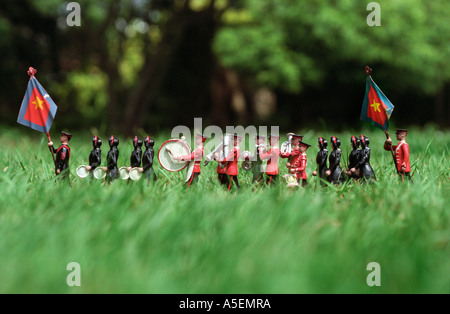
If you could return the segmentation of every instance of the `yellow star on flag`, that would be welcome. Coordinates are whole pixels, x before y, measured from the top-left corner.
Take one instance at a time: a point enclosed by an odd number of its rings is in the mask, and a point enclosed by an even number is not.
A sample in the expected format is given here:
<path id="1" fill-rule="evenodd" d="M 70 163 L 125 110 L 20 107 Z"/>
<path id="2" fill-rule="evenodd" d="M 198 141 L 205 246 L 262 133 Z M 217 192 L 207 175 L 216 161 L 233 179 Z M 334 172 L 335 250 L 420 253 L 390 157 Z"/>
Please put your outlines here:
<path id="1" fill-rule="evenodd" d="M 370 105 L 374 110 L 374 112 L 381 112 L 380 108 L 379 108 L 381 104 L 380 103 L 376 103 L 374 98 L 373 102 L 374 103 Z"/>
<path id="2" fill-rule="evenodd" d="M 39 97 L 36 96 L 36 100 L 33 102 L 32 103 L 36 105 L 35 108 L 35 110 L 39 108 L 42 110 L 43 110 L 42 104 L 45 102 L 41 100 L 40 101 Z"/>

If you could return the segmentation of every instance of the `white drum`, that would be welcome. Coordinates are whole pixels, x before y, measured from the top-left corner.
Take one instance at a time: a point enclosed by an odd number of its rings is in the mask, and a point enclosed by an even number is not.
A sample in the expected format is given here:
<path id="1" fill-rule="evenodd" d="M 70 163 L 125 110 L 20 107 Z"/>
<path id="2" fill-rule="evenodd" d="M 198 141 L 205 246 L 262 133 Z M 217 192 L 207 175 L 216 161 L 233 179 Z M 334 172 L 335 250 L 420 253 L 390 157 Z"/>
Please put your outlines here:
<path id="1" fill-rule="evenodd" d="M 106 174 L 106 170 L 105 172 L 102 167 L 98 167 L 94 170 L 93 174 L 94 178 L 99 179 L 97 180 L 101 180 L 105 178 L 107 173 Z"/>
<path id="2" fill-rule="evenodd" d="M 122 167 L 120 168 L 119 169 L 119 174 L 122 180 L 128 180 L 130 176 L 129 175 L 127 168 L 128 167 Z"/>
<path id="3" fill-rule="evenodd" d="M 142 175 L 143 174 L 139 171 L 140 169 L 139 167 L 135 167 L 130 170 L 128 174 L 129 174 L 129 178 L 134 181 L 137 181 L 141 179 Z"/>
<path id="4" fill-rule="evenodd" d="M 85 165 L 83 165 L 79 166 L 76 170 L 76 173 L 78 177 L 82 179 L 86 178 L 89 174 L 90 172 L 87 170 Z"/>
<path id="5" fill-rule="evenodd" d="M 158 154 L 158 160 L 161 165 L 164 169 L 172 172 L 176 172 L 180 171 L 184 169 L 188 166 L 189 162 L 187 161 L 178 161 L 174 158 L 181 155 L 190 155 L 191 151 L 189 147 L 186 143 L 181 140 L 177 139 L 170 139 L 161 145 Z"/>

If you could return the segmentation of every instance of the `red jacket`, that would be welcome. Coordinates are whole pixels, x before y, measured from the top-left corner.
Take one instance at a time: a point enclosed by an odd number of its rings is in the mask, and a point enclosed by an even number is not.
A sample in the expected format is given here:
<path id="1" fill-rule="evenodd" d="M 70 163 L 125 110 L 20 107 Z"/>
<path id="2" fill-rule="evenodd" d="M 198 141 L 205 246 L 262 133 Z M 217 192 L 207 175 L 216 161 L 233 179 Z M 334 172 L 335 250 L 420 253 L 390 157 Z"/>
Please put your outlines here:
<path id="1" fill-rule="evenodd" d="M 227 172 L 226 164 L 225 166 L 221 164 L 223 163 L 219 162 L 218 161 L 217 173 L 220 174 L 226 174 Z"/>
<path id="2" fill-rule="evenodd" d="M 184 161 L 190 161 L 194 160 L 195 161 L 193 173 L 200 173 L 201 171 L 200 165 L 201 163 L 204 151 L 204 148 L 202 147 L 198 147 L 189 155 L 185 155 L 181 156 L 181 160 Z"/>
<path id="3" fill-rule="evenodd" d="M 237 176 L 238 174 L 238 162 L 240 154 L 240 150 L 238 147 L 234 147 L 230 152 L 226 159 L 225 158 L 224 162 L 227 162 L 226 170 L 226 174 L 232 176 Z"/>
<path id="4" fill-rule="evenodd" d="M 289 168 L 290 172 L 296 175 L 297 179 L 307 179 L 306 169 L 307 161 L 306 153 L 301 154 L 298 148 L 294 147 L 289 155 L 288 153 L 281 155 L 285 158 L 289 157 L 290 159 L 291 157 L 290 162 L 291 164 Z"/>
<path id="5" fill-rule="evenodd" d="M 266 170 L 266 174 L 271 175 L 279 175 L 278 164 L 279 157 L 281 153 L 278 147 L 273 147 L 268 151 L 270 152 L 263 151 L 263 152 L 259 154 L 261 160 L 268 160 Z"/>
<path id="6" fill-rule="evenodd" d="M 402 166 L 406 167 L 405 172 L 409 172 L 411 171 L 409 158 L 409 146 L 406 142 L 402 141 L 395 146 L 392 146 L 392 149 L 395 153 L 395 158 L 397 170 L 398 172 L 402 172 Z M 391 149 L 391 145 L 387 144 L 383 147 L 390 152 Z"/>

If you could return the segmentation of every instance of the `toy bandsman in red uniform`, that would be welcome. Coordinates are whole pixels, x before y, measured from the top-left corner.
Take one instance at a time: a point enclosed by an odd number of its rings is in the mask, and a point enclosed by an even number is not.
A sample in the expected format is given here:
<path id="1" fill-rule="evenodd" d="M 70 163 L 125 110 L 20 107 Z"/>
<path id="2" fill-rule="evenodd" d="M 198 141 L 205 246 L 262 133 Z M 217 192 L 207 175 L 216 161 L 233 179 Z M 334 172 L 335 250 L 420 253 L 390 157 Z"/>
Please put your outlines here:
<path id="1" fill-rule="evenodd" d="M 194 150 L 190 155 L 185 155 L 176 157 L 175 159 L 182 161 L 193 161 L 195 162 L 193 172 L 188 182 L 188 187 L 189 187 L 194 183 L 198 182 L 198 176 L 200 175 L 201 171 L 200 164 L 202 160 L 204 152 L 203 143 L 206 141 L 207 137 L 205 137 L 199 134 L 196 135 L 195 143 L 197 147 Z"/>
<path id="2" fill-rule="evenodd" d="M 240 150 L 239 145 L 242 139 L 242 137 L 241 137 L 236 134 L 234 134 L 234 147 L 229 153 L 229 155 L 221 162 L 226 162 L 226 167 L 227 171 L 226 172 L 229 178 L 228 192 L 229 190 L 230 192 L 232 182 L 234 181 L 238 190 L 240 190 L 240 186 L 238 180 L 238 162 L 240 155 Z"/>
<path id="3" fill-rule="evenodd" d="M 221 185 L 227 186 L 228 188 L 229 184 L 229 180 L 227 174 L 227 172 L 226 163 L 220 161 L 220 157 L 219 153 L 215 153 L 214 156 L 214 161 L 215 159 L 218 163 L 217 169 L 218 179 Z"/>
<path id="4" fill-rule="evenodd" d="M 259 156 L 261 160 L 267 160 L 266 173 L 267 177 L 266 180 L 266 184 L 270 185 L 277 182 L 279 172 L 278 167 L 278 161 L 281 153 L 279 147 L 279 141 L 280 137 L 277 135 L 270 135 L 269 139 L 271 147 L 268 153 L 263 147 L 259 147 Z"/>
<path id="5" fill-rule="evenodd" d="M 403 129 L 396 129 L 396 137 L 399 142 L 396 146 L 392 146 L 392 140 L 386 132 L 388 137 L 384 145 L 384 149 L 391 152 L 395 153 L 395 159 L 394 157 L 397 172 L 401 175 L 402 181 L 404 176 L 408 177 L 408 178 L 411 183 L 413 182 L 410 175 L 411 168 L 409 158 L 409 146 L 405 141 L 408 131 L 409 130 Z"/>
<path id="6" fill-rule="evenodd" d="M 305 143 L 300 140 L 304 136 L 294 135 L 292 137 L 292 145 L 293 145 L 291 153 L 283 153 L 280 155 L 284 158 L 289 158 L 290 162 L 285 165 L 289 168 L 289 173 L 294 174 L 299 184 L 301 180 L 301 186 L 307 186 L 307 179 L 306 168 L 307 162 L 306 151 L 311 145 Z"/>
<path id="7" fill-rule="evenodd" d="M 55 168 L 55 175 L 63 174 L 60 176 L 63 178 L 68 178 L 69 174 L 69 169 L 70 149 L 68 143 L 72 136 L 72 134 L 62 131 L 60 137 L 61 144 L 57 150 L 55 149 L 51 140 L 48 143 L 49 148 L 51 153 L 56 153 Z"/>

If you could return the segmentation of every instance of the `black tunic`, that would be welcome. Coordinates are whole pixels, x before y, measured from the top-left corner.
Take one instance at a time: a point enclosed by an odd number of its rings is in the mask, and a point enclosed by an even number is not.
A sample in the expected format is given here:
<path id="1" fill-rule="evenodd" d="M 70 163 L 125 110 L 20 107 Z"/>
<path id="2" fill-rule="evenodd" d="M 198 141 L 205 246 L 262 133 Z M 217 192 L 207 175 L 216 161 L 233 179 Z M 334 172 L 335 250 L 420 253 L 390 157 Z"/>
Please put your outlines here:
<path id="1" fill-rule="evenodd" d="M 152 167 L 153 166 L 154 152 L 153 148 L 147 148 L 143 155 L 142 162 L 145 177 L 149 180 L 152 179 L 156 182 L 156 175 Z"/>
<path id="2" fill-rule="evenodd" d="M 361 149 L 357 148 L 351 151 L 348 158 L 349 162 L 348 169 L 350 169 L 355 168 L 359 161 Z M 361 177 L 357 175 L 352 173 L 351 176 L 351 178 L 358 179 Z"/>
<path id="3" fill-rule="evenodd" d="M 336 185 L 343 183 L 345 179 L 342 169 L 340 165 L 341 153 L 342 155 L 341 149 L 337 148 L 332 151 L 330 155 L 329 160 L 331 174 L 328 181 Z"/>
<path id="4" fill-rule="evenodd" d="M 65 178 L 68 177 L 69 173 L 69 168 L 70 150 L 69 146 L 65 144 L 61 144 L 57 150 L 52 146 L 50 149 L 51 153 L 56 152 L 55 165 L 55 174 L 57 174 L 58 176 L 57 170 L 60 170 L 60 174 Z"/>
<path id="5" fill-rule="evenodd" d="M 131 166 L 132 168 L 136 167 L 140 167 L 141 163 L 142 155 L 142 150 L 140 147 L 136 147 L 134 151 L 132 153 L 130 159 Z"/>
<path id="6" fill-rule="evenodd" d="M 369 182 L 373 179 L 374 180 L 376 180 L 375 174 L 370 164 L 370 148 L 366 147 L 361 150 L 358 163 L 355 168 L 360 171 L 360 176 Z"/>
<path id="7" fill-rule="evenodd" d="M 327 166 L 328 150 L 326 149 L 320 149 L 316 157 L 316 162 L 318 166 L 318 175 L 321 180 L 321 184 L 325 186 L 326 184 L 323 180 L 327 180 L 326 172 L 327 170 Z"/>
<path id="8" fill-rule="evenodd" d="M 91 167 L 91 171 L 96 170 L 94 169 L 101 165 L 101 149 L 99 148 L 94 148 L 91 152 L 89 158 L 89 166 Z"/>
<path id="9" fill-rule="evenodd" d="M 117 147 L 113 147 L 108 151 L 107 158 L 107 164 L 109 181 L 113 181 L 119 177 L 119 172 L 117 167 L 117 163 L 119 155 L 119 152 Z"/>

